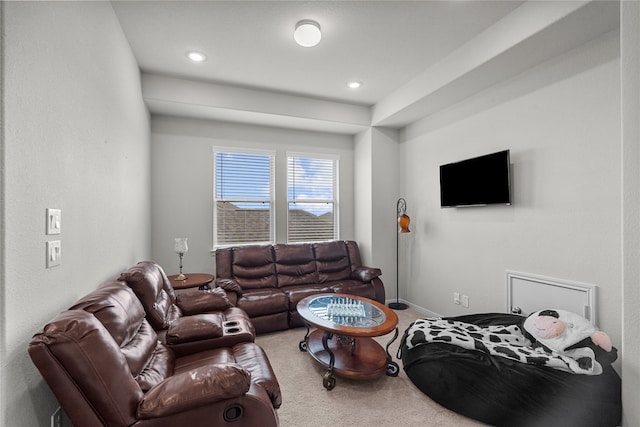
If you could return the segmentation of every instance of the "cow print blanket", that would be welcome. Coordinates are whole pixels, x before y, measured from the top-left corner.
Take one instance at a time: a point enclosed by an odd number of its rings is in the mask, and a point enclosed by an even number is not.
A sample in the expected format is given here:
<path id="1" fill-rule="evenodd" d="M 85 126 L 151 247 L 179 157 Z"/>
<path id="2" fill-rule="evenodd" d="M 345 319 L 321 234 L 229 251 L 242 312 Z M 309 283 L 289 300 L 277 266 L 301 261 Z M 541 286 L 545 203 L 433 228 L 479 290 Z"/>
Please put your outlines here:
<path id="1" fill-rule="evenodd" d="M 470 350 L 480 351 L 493 356 L 497 356 L 524 363 L 549 367 L 555 369 L 578 374 L 595 375 L 602 373 L 602 366 L 596 361 L 594 351 L 587 347 L 583 347 L 565 351 L 561 354 L 553 352 L 546 352 L 543 348 L 538 346 L 534 347 L 518 325 L 481 327 L 459 321 L 440 319 L 418 319 L 408 328 L 405 342 L 409 350 L 417 346 L 434 342 L 452 344 Z"/>

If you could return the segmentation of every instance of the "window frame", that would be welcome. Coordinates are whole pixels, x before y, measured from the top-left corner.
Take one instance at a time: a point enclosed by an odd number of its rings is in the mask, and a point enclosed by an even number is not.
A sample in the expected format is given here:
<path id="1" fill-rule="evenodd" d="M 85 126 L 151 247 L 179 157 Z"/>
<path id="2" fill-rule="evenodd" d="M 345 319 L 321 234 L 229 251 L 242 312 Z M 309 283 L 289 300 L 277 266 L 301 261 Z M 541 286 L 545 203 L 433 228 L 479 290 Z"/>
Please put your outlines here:
<path id="1" fill-rule="evenodd" d="M 328 154 L 304 152 L 292 151 L 287 151 L 286 154 L 286 208 L 286 239 L 287 243 L 293 243 L 314 242 L 330 240 L 336 240 L 340 238 L 339 215 L 340 210 L 339 197 L 340 156 L 336 154 Z M 329 160 L 333 162 L 332 191 L 332 198 L 304 198 L 302 199 L 290 198 L 290 184 L 289 180 L 290 174 L 290 159 L 295 159 Z M 332 223 L 333 229 L 333 236 L 328 239 L 320 240 L 300 240 L 298 239 L 292 240 L 290 229 L 290 217 L 291 213 L 290 206 L 291 203 L 331 203 L 333 206 L 333 219 Z"/>
<path id="2" fill-rule="evenodd" d="M 213 156 L 212 160 L 213 174 L 212 180 L 213 186 L 212 192 L 213 206 L 213 250 L 223 247 L 248 245 L 257 244 L 274 244 L 276 233 L 276 179 L 276 158 L 277 154 L 275 150 L 254 149 L 223 146 L 214 146 L 212 152 Z M 269 156 L 269 200 L 261 198 L 217 198 L 217 153 L 237 155 L 246 155 Z M 218 208 L 218 202 L 230 202 L 269 203 L 269 241 L 258 240 L 249 242 L 231 242 L 219 243 L 218 232 Z"/>

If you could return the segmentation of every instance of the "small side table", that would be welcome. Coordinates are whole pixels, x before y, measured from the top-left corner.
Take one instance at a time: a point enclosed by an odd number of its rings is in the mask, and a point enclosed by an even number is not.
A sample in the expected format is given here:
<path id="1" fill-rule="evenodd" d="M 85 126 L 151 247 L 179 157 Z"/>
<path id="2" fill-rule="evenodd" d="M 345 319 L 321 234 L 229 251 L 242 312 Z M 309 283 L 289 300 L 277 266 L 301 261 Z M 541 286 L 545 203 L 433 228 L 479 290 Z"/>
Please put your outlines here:
<path id="1" fill-rule="evenodd" d="M 172 275 L 168 277 L 174 289 L 178 290 L 181 289 L 185 289 L 197 287 L 201 290 L 205 290 L 210 289 L 210 283 L 215 279 L 214 275 L 202 273 L 189 273 L 185 274 L 186 278 L 183 280 L 177 280 L 178 275 Z"/>

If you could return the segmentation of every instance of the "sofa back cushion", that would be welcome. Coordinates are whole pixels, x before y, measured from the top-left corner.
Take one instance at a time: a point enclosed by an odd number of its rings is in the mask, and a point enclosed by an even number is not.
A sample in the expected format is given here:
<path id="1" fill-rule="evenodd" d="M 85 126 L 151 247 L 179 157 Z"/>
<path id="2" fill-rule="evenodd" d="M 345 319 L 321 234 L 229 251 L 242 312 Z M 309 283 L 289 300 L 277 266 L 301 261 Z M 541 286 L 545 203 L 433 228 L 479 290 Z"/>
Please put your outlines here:
<path id="1" fill-rule="evenodd" d="M 312 244 L 278 244 L 274 246 L 276 266 L 277 282 L 279 287 L 283 287 L 318 283 L 318 276 Z"/>
<path id="2" fill-rule="evenodd" d="M 230 248 L 232 253 L 231 258 L 231 277 L 245 290 L 253 289 L 274 288 L 277 286 L 275 263 L 272 245 L 252 245 L 250 246 L 242 246 Z M 215 273 L 219 274 L 218 269 Z"/>
<path id="3" fill-rule="evenodd" d="M 345 242 L 349 256 L 349 259 L 351 266 L 352 271 L 358 268 L 358 267 L 362 267 L 361 257 L 358 245 L 356 241 L 349 240 Z"/>
<path id="4" fill-rule="evenodd" d="M 361 266 L 360 253 L 356 241 L 342 241 L 317 242 L 315 243 L 263 245 L 244 246 L 221 248 L 216 251 L 216 271 L 217 281 L 232 280 L 244 290 L 251 290 L 268 288 L 296 286 L 311 284 L 321 284 L 335 281 L 348 280 L 352 278 L 353 270 Z"/>
<path id="5" fill-rule="evenodd" d="M 143 383 L 148 385 L 151 381 L 143 377 L 148 374 L 149 369 L 162 374 L 155 374 L 154 377 L 162 376 L 161 381 L 169 374 L 173 366 L 174 359 L 172 354 L 161 359 L 153 355 L 159 351 L 157 347 L 158 337 L 145 318 L 145 311 L 133 291 L 123 282 L 106 282 L 74 304 L 69 310 L 83 310 L 94 315 L 109 333 L 125 358 L 131 374 L 136 380 L 140 378 Z M 141 376 L 145 368 L 148 372 Z M 164 366 L 157 366 L 160 362 Z"/>
<path id="6" fill-rule="evenodd" d="M 319 283 L 343 280 L 347 280 L 351 278 L 351 267 L 346 244 L 344 241 L 332 241 L 328 242 L 314 243 L 314 249 L 318 274 Z"/>
<path id="7" fill-rule="evenodd" d="M 145 312 L 141 304 L 134 293 L 124 282 L 116 281 L 109 281 L 102 284 L 96 289 L 80 299 L 68 309 L 73 310 L 83 310 L 94 314 L 112 336 L 118 345 L 121 346 L 129 342 L 137 333 L 145 317 Z"/>
<path id="8" fill-rule="evenodd" d="M 181 315 L 174 304 L 176 300 L 176 296 L 175 292 L 162 268 L 153 262 L 143 261 L 132 267 L 125 272 L 121 274 L 119 280 L 125 282 L 131 287 L 143 306 L 148 320 L 153 328 L 157 330 L 166 329 L 175 319 Z"/>
<path id="9" fill-rule="evenodd" d="M 83 310 L 68 310 L 60 314 L 45 326 L 42 332 L 34 336 L 28 350 L 32 359 L 74 425 L 94 425 L 117 426 L 132 425 L 136 420 L 136 411 L 144 393 L 131 374 L 127 360 L 111 334 L 93 313 Z"/>

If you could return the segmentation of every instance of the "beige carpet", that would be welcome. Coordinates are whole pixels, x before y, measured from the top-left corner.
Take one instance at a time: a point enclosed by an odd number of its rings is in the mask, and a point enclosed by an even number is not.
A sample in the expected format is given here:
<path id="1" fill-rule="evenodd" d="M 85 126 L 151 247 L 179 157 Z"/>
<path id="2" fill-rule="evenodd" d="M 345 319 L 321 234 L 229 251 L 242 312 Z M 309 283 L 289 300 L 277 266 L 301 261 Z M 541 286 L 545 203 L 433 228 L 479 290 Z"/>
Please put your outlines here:
<path id="1" fill-rule="evenodd" d="M 412 321 L 422 316 L 414 310 L 395 311 L 399 317 L 399 336 L 390 348 L 390 352 L 400 367 L 399 377 L 389 377 L 385 375 L 377 379 L 358 381 L 336 377 L 336 387 L 329 392 L 322 386 L 322 378 L 326 370 L 313 360 L 310 355 L 299 351 L 298 343 L 304 337 L 305 329 L 301 328 L 258 336 L 256 341 L 267 353 L 280 384 L 284 403 L 278 411 L 281 427 L 351 427 L 370 426 L 385 427 L 389 426 L 400 427 L 425 426 L 434 427 L 463 427 L 482 426 L 482 424 L 452 412 L 435 403 L 414 386 L 402 369 L 402 361 L 395 358 L 402 334 Z M 393 335 L 376 338 L 384 348 Z"/>

